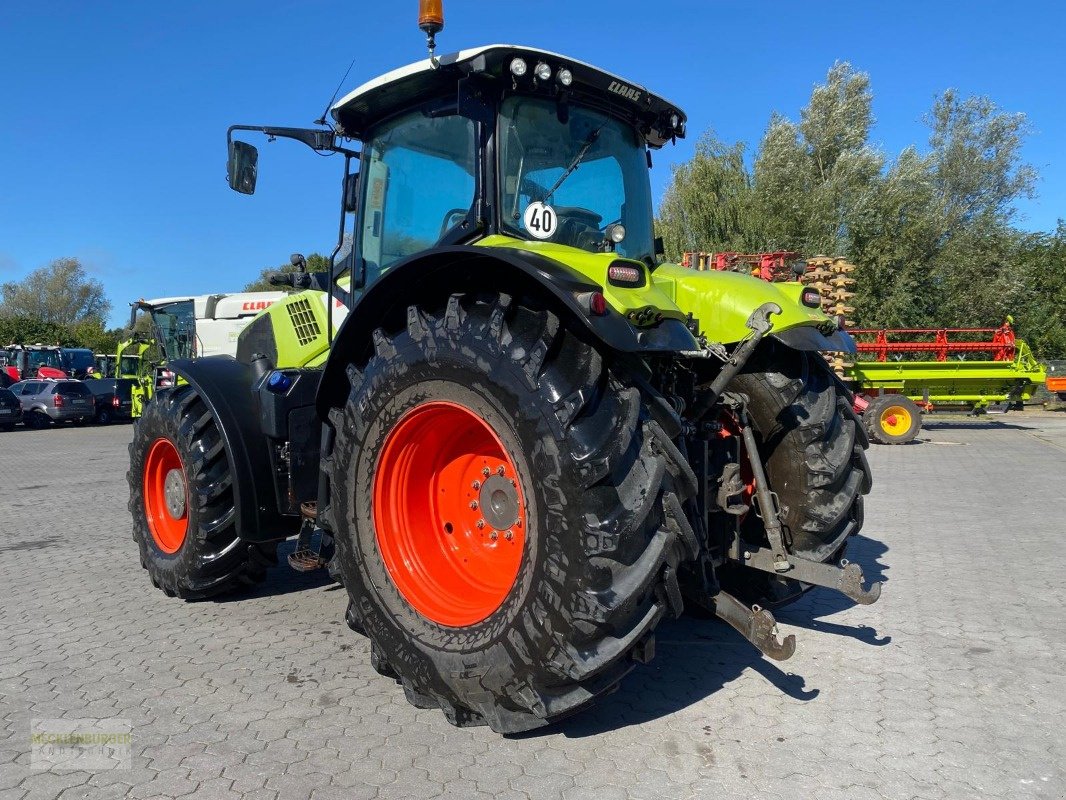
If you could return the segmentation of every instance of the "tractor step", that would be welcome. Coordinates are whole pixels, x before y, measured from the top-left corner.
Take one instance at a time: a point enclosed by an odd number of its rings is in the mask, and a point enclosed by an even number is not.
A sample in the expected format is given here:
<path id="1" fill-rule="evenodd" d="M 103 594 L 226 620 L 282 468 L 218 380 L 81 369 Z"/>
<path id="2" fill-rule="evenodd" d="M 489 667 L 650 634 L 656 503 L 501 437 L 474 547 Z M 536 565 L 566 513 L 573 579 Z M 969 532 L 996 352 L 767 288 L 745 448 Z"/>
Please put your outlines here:
<path id="1" fill-rule="evenodd" d="M 318 553 L 311 550 L 298 550 L 288 555 L 287 559 L 290 567 L 299 572 L 308 572 L 323 568 L 327 565 L 327 560 L 321 557 Z"/>
<path id="2" fill-rule="evenodd" d="M 808 584 L 834 589 L 840 592 L 857 603 L 867 605 L 876 602 L 880 597 L 882 585 L 879 581 L 872 582 L 868 588 L 864 588 L 864 576 L 860 566 L 843 559 L 838 564 L 815 562 L 789 553 L 788 569 L 781 571 L 778 567 L 778 563 L 773 552 L 766 548 L 745 550 L 743 563 L 752 568 Z"/>
<path id="3" fill-rule="evenodd" d="M 318 547 L 313 547 L 313 539 L 316 531 L 317 503 L 309 501 L 301 504 L 302 525 L 298 537 L 295 550 L 287 558 L 290 567 L 299 572 L 308 572 L 323 568 L 327 565 L 328 559 L 321 555 L 322 545 L 327 536 L 324 531 L 319 531 Z"/>
<path id="4" fill-rule="evenodd" d="M 795 653 L 795 635 L 789 634 L 782 640 L 778 639 L 775 619 L 769 611 L 758 606 L 748 607 L 734 596 L 724 592 L 720 592 L 713 598 L 716 615 L 736 630 L 768 657 L 780 661 L 789 659 Z"/>

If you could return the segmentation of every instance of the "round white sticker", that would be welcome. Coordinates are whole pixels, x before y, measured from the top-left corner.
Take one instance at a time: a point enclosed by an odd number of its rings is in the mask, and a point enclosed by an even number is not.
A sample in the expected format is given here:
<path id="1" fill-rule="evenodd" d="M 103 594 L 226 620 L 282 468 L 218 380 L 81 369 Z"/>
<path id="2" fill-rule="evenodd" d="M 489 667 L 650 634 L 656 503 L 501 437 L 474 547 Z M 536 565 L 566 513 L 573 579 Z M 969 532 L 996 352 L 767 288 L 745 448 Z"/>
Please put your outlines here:
<path id="1" fill-rule="evenodd" d="M 530 235 L 538 239 L 549 239 L 556 231 L 558 224 L 558 218 L 554 209 L 542 202 L 533 202 L 525 210 L 523 219 L 525 228 Z"/>

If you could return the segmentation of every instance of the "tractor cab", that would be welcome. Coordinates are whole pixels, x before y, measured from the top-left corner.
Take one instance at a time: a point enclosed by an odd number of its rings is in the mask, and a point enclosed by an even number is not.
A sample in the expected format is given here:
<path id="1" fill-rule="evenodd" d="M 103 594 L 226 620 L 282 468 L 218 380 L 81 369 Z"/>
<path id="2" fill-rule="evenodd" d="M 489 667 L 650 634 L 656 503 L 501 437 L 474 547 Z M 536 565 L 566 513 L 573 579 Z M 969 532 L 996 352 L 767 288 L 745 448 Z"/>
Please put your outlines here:
<path id="1" fill-rule="evenodd" d="M 3 359 L 6 363 L 3 368 L 15 381 L 33 377 L 48 378 L 58 378 L 67 377 L 60 347 L 36 344 L 34 345 L 11 345 L 3 349 Z"/>
<path id="2" fill-rule="evenodd" d="M 649 176 L 650 151 L 685 135 L 686 117 L 679 107 L 633 83 L 576 60 L 547 51 L 510 45 L 492 45 L 416 62 L 364 84 L 333 105 L 334 132 L 236 126 L 230 130 L 230 186 L 240 192 L 254 192 L 257 154 L 250 144 L 232 141 L 233 130 L 254 130 L 301 140 L 315 149 L 345 152 L 351 161 L 359 158 L 359 176 L 346 177 L 345 209 L 356 214 L 354 285 L 372 283 L 398 261 L 434 247 L 474 244 L 496 234 L 518 243 L 562 246 L 592 253 L 610 253 L 654 267 L 657 254 Z M 342 147 L 344 139 L 363 143 L 359 154 Z"/>

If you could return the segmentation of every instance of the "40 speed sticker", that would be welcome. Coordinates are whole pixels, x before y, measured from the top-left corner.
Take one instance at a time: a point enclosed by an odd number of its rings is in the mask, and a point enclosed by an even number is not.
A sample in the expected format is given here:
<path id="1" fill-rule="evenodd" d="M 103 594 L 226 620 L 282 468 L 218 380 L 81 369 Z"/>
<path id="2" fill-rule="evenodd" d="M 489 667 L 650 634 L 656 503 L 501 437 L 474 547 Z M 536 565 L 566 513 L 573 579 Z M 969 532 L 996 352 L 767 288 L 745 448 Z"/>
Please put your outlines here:
<path id="1" fill-rule="evenodd" d="M 523 218 L 525 229 L 535 238 L 543 240 L 548 239 L 556 232 L 558 225 L 558 218 L 554 208 L 540 201 L 531 203 L 525 210 Z"/>

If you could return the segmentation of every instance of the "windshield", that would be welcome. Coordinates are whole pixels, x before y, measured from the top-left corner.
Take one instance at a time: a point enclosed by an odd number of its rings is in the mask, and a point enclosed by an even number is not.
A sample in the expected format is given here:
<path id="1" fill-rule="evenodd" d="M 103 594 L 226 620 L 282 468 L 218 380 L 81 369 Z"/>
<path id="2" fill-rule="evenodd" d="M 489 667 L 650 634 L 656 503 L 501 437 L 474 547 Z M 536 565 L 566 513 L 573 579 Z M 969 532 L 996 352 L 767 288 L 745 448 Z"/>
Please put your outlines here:
<path id="1" fill-rule="evenodd" d="M 31 371 L 42 366 L 52 367 L 58 369 L 62 369 L 61 355 L 58 349 L 56 350 L 31 350 L 27 351 L 27 367 Z"/>
<path id="2" fill-rule="evenodd" d="M 139 355 L 123 355 L 119 362 L 119 374 L 127 376 L 137 376 L 140 371 L 140 366 L 141 360 Z"/>
<path id="3" fill-rule="evenodd" d="M 502 103 L 500 119 L 501 215 L 504 228 L 514 235 L 569 245 L 593 252 L 611 252 L 607 229 L 614 224 L 624 225 L 625 237 L 612 249 L 621 255 L 654 264 L 653 216 L 645 146 L 635 130 L 624 123 L 594 111 L 571 107 L 562 123 L 557 102 L 513 95 Z"/>
<path id="4" fill-rule="evenodd" d="M 194 302 L 190 300 L 173 303 L 152 310 L 151 314 L 161 340 L 159 344 L 164 358 L 171 360 L 181 358 L 194 358 L 196 351 L 196 335 Z"/>

